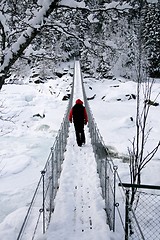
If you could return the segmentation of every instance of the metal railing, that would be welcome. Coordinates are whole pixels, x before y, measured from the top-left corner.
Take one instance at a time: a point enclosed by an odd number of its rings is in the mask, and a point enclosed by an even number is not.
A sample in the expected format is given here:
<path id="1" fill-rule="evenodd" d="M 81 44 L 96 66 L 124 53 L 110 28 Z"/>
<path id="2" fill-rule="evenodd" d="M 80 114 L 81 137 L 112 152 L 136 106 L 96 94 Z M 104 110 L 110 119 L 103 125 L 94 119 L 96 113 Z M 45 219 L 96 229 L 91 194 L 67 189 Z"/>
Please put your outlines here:
<path id="1" fill-rule="evenodd" d="M 41 176 L 27 212 L 20 230 L 18 235 L 17 240 L 24 239 L 22 240 L 34 239 L 41 234 L 46 232 L 51 219 L 51 216 L 54 210 L 54 201 L 59 185 L 58 181 L 61 173 L 61 165 L 64 159 L 64 152 L 66 151 L 66 147 L 69 130 L 69 125 L 68 116 L 70 109 L 72 105 L 73 96 L 74 82 L 74 76 L 73 79 L 73 84 L 72 88 L 69 102 L 62 122 L 54 143 L 52 147 L 44 168 L 41 172 Z"/>
<path id="2" fill-rule="evenodd" d="M 88 114 L 88 124 L 91 140 L 92 145 L 95 157 L 97 164 L 97 172 L 99 173 L 100 181 L 102 189 L 102 195 L 105 201 L 105 209 L 107 216 L 107 222 L 111 230 L 117 233 L 118 239 L 125 240 L 155 240 L 159 239 L 160 234 L 159 225 L 160 213 L 159 209 L 160 208 L 156 209 L 156 205 L 160 206 L 159 204 L 160 196 L 157 194 L 142 192 L 137 191 L 137 197 L 139 201 L 137 207 L 129 205 L 129 197 L 130 193 L 128 189 L 119 186 L 123 186 L 120 177 L 118 173 L 118 167 L 114 165 L 114 161 L 112 159 L 110 155 L 109 149 L 106 147 L 98 128 L 90 108 L 85 91 L 83 83 L 83 77 L 81 76 L 84 99 L 85 106 Z M 156 190 L 160 187 L 154 186 Z"/>
<path id="3" fill-rule="evenodd" d="M 109 152 L 107 148 L 104 143 L 103 139 L 100 133 L 90 108 L 89 105 L 85 91 L 84 85 L 83 82 L 83 77 L 81 72 L 81 75 L 82 85 L 84 100 L 85 105 L 88 115 L 88 125 L 91 139 L 91 143 L 93 148 L 94 153 L 97 164 L 97 171 L 99 174 L 102 191 L 102 195 L 105 201 L 105 209 L 107 216 L 107 223 L 109 226 L 111 230 L 115 231 L 115 208 L 116 204 L 115 201 L 116 181 L 116 176 L 117 168 L 109 157 Z"/>
<path id="4" fill-rule="evenodd" d="M 160 224 L 160 203 L 159 205 L 160 199 L 160 186 L 146 185 L 142 185 L 123 183 L 118 184 L 125 189 L 125 196 L 126 200 L 125 205 L 125 240 L 155 240 L 159 239 L 160 233 L 159 222 Z M 136 189 L 135 199 L 132 205 L 131 201 L 131 198 L 132 190 Z"/>

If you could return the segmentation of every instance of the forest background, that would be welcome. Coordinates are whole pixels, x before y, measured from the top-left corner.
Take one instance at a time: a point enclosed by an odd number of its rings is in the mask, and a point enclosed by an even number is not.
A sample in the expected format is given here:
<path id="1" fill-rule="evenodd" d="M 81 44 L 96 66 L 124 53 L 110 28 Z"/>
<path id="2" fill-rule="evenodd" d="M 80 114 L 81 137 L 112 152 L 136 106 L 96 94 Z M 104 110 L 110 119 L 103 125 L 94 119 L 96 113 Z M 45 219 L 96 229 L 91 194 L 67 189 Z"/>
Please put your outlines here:
<path id="1" fill-rule="evenodd" d="M 0 6 L 0 82 L 2 87 L 4 82 L 17 82 L 21 79 L 25 78 L 26 74 L 33 79 L 38 77 L 39 82 L 45 82 L 48 77 L 56 74 L 56 66 L 63 62 L 67 62 L 77 57 L 81 58 L 83 72 L 98 78 L 110 78 L 116 75 L 122 76 L 128 79 L 137 80 L 137 73 L 135 70 L 140 63 L 149 76 L 155 78 L 160 77 L 160 16 L 160 0 L 154 0 L 108 1 L 99 0 L 79 1 L 69 0 L 63 1 L 22 0 L 24 1 L 9 0 L 2 0 Z M 38 76 L 34 76 L 35 69 L 39 71 Z"/>

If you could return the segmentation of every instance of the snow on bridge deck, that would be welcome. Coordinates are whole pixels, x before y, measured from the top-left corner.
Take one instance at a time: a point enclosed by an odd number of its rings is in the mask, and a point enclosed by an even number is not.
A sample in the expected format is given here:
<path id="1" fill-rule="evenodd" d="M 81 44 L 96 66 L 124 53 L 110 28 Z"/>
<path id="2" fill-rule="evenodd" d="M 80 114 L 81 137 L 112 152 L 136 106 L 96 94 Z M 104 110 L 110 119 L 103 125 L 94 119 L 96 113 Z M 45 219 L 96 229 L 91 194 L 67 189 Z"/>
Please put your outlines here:
<path id="1" fill-rule="evenodd" d="M 107 240 L 111 239 L 109 228 L 106 222 L 106 214 L 104 210 L 104 201 L 102 198 L 99 178 L 97 172 L 96 164 L 90 139 L 88 128 L 85 128 L 86 138 L 86 144 L 82 147 L 77 147 L 73 123 L 71 124 L 67 146 L 67 150 L 65 153 L 65 159 L 62 166 L 62 171 L 59 183 L 59 189 L 55 201 L 55 208 L 49 228 L 43 239 L 51 240 Z M 74 98 L 73 104 L 78 97 L 83 100 L 83 96 L 81 83 L 80 66 L 78 61 L 76 61 L 75 66 Z"/>

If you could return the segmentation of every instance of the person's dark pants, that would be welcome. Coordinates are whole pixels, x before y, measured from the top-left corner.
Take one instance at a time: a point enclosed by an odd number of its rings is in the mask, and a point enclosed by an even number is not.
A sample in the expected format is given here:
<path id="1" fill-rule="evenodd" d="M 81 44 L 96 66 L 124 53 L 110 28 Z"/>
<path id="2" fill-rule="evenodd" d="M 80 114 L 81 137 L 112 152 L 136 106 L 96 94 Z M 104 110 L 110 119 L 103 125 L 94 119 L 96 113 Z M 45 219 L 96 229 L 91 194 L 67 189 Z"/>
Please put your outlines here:
<path id="1" fill-rule="evenodd" d="M 83 143 L 85 143 L 85 139 L 84 126 L 80 127 L 75 125 L 75 128 L 76 138 L 78 146 L 82 146 Z"/>

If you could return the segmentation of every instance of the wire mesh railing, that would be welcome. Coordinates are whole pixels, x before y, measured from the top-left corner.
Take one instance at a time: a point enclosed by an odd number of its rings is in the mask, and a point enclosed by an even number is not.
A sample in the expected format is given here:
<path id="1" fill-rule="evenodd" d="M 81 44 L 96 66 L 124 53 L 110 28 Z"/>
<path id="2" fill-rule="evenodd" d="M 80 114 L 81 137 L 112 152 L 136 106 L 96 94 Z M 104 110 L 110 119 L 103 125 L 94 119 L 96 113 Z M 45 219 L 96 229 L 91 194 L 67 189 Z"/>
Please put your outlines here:
<path id="1" fill-rule="evenodd" d="M 89 118 L 88 125 L 89 129 L 91 138 L 91 141 L 97 164 L 97 171 L 99 175 L 102 191 L 102 195 L 105 201 L 105 209 L 107 216 L 107 222 L 110 227 L 110 229 L 114 231 L 115 229 L 115 195 L 116 187 L 115 176 L 117 169 L 117 167 L 113 165 L 112 161 L 109 160 L 108 155 L 108 150 L 105 146 L 102 138 L 100 134 L 89 107 L 88 102 L 84 100 L 85 101 L 85 105 L 88 113 L 88 120 Z"/>
<path id="2" fill-rule="evenodd" d="M 143 234 L 145 240 L 155 240 L 159 239 L 160 235 L 160 227 L 159 229 L 160 221 L 160 192 L 159 195 L 155 194 L 148 193 L 144 192 L 137 192 L 137 193 L 139 200 L 138 199 L 139 202 L 135 210 L 134 210 L 136 217 L 138 221 Z M 137 236 L 138 238 L 136 239 L 142 239 L 139 237 L 141 237 L 138 230 L 137 229 L 136 224 L 134 220 L 135 218 L 131 215 L 133 215 L 131 210 L 130 213 L 130 217 L 133 228 L 132 226 L 133 231 L 130 236 L 130 239 L 134 240 L 135 239 L 135 235 L 139 235 Z M 145 219 L 144 217 L 145 215 Z"/>
<path id="3" fill-rule="evenodd" d="M 160 238 L 160 193 L 159 191 L 159 195 L 154 193 L 154 194 L 140 191 L 137 192 L 138 198 L 138 204 L 135 209 L 134 211 L 137 219 L 139 223 L 141 229 L 143 233 L 144 239 L 149 240 L 156 240 Z M 139 234 L 135 223 L 133 215 L 132 217 L 132 212 L 130 212 L 130 217 L 133 227 L 133 232 L 130 237 L 130 239 L 134 240 L 135 239 L 135 235 Z M 144 217 L 145 215 L 145 219 Z"/>
<path id="4" fill-rule="evenodd" d="M 26 240 L 31 239 L 33 240 L 43 233 L 45 233 L 47 229 L 50 222 L 51 216 L 54 210 L 54 201 L 57 191 L 59 187 L 59 179 L 61 172 L 61 166 L 63 162 L 64 158 L 64 153 L 66 149 L 67 140 L 69 131 L 69 125 L 68 116 L 70 109 L 72 105 L 73 98 L 74 80 L 73 76 L 73 84 L 69 102 L 62 122 L 54 143 L 52 147 L 44 168 L 41 172 L 41 176 L 34 194 L 22 225 L 18 235 L 17 240 Z"/>
<path id="5" fill-rule="evenodd" d="M 159 239 L 160 233 L 159 222 L 160 224 L 160 203 L 159 205 L 160 197 L 160 186 L 144 185 L 131 184 L 121 183 L 120 185 L 125 188 L 125 196 L 126 200 L 125 207 L 125 231 L 126 233 L 125 240 L 155 240 Z M 133 203 L 131 202 L 132 189 L 136 189 L 136 192 Z"/>
<path id="6" fill-rule="evenodd" d="M 111 159 L 109 159 L 109 152 L 107 148 L 104 143 L 103 139 L 96 124 L 87 99 L 84 86 L 83 84 L 83 80 L 82 73 L 81 74 L 82 85 L 84 100 L 85 105 L 88 115 L 88 125 L 91 139 L 91 143 L 93 148 L 94 153 L 97 164 L 97 171 L 99 174 L 102 191 L 102 195 L 105 201 L 105 209 L 107 216 L 107 222 L 111 230 L 115 231 L 115 204 L 116 206 L 115 200 L 115 196 L 116 186 L 115 177 L 117 169 L 117 168 L 113 163 Z"/>

